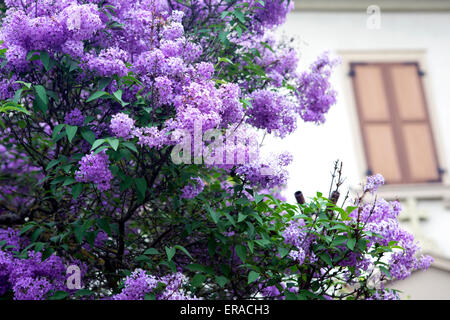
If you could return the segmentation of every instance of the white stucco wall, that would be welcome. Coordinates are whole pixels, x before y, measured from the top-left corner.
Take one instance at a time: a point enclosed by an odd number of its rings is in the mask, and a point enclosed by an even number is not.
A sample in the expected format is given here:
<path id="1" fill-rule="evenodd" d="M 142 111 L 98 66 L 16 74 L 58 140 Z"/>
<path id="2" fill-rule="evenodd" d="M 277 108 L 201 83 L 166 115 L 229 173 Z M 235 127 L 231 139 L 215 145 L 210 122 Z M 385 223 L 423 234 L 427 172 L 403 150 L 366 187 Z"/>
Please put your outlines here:
<path id="1" fill-rule="evenodd" d="M 446 169 L 450 169 L 450 13 L 402 13 L 396 12 L 384 13 L 381 7 L 381 29 L 371 30 L 366 27 L 367 12 L 305 12 L 295 11 L 290 14 L 282 31 L 286 36 L 295 37 L 302 56 L 301 67 L 307 67 L 320 52 L 328 50 L 333 54 L 343 50 L 375 50 L 424 50 L 429 93 L 437 120 L 435 131 L 441 141 L 441 148 L 447 156 L 441 166 Z M 356 156 L 359 152 L 354 133 L 356 123 L 351 120 L 352 107 L 346 91 L 346 81 L 351 81 L 343 75 L 348 72 L 347 67 L 339 66 L 331 81 L 338 92 L 338 104 L 332 107 L 327 117 L 327 122 L 321 126 L 300 122 L 296 132 L 283 140 L 272 138 L 267 139 L 265 145 L 272 150 L 290 150 L 294 156 L 294 163 L 289 167 L 290 177 L 287 188 L 284 192 L 289 201 L 294 201 L 293 193 L 297 190 L 302 190 L 306 196 L 311 196 L 317 191 L 328 192 L 330 177 L 333 161 L 340 158 L 344 163 L 344 172 L 347 179 L 345 187 L 358 184 L 366 169 Z M 442 255 L 450 258 L 450 213 L 441 203 L 419 204 L 430 212 L 430 219 L 423 224 L 423 229 L 435 244 L 436 250 Z"/>

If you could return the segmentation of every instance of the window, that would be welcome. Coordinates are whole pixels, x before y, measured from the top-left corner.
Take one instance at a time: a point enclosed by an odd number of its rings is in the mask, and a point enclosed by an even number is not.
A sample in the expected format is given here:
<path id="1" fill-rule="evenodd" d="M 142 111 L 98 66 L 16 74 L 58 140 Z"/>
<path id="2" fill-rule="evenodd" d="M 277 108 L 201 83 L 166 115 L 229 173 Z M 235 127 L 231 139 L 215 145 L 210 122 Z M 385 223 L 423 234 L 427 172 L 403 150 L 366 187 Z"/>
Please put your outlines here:
<path id="1" fill-rule="evenodd" d="M 353 78 L 353 85 L 367 164 L 367 174 L 380 173 L 385 177 L 387 183 L 396 184 L 440 182 L 442 173 L 439 167 L 438 160 L 421 78 L 422 74 L 417 63 L 351 63 L 351 70 L 350 74 Z"/>

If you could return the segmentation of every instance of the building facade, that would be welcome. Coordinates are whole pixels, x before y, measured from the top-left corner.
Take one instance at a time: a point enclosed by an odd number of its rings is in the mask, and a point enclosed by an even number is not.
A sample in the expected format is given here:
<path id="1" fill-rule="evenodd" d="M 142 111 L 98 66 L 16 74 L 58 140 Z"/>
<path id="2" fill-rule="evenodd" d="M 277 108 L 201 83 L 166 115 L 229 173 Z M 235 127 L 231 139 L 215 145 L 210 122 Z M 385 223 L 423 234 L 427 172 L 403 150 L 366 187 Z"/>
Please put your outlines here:
<path id="1" fill-rule="evenodd" d="M 306 196 L 313 196 L 315 191 L 328 191 L 333 160 L 340 159 L 344 162 L 345 187 L 356 192 L 365 176 L 375 173 L 383 173 L 387 182 L 378 194 L 388 200 L 400 199 L 404 208 L 400 220 L 404 227 L 413 233 L 425 252 L 433 256 L 436 261 L 430 270 L 413 274 L 409 279 L 393 285 L 404 291 L 403 298 L 420 299 L 450 299 L 450 50 L 450 1 L 377 1 L 301 0 L 295 2 L 296 8 L 289 16 L 279 36 L 292 38 L 301 54 L 300 66 L 305 69 L 322 51 L 329 51 L 332 55 L 341 57 L 342 63 L 336 69 L 331 81 L 338 93 L 338 102 L 329 112 L 326 123 L 320 127 L 302 123 L 294 134 L 282 140 L 272 138 L 265 143 L 272 149 L 290 150 L 295 157 L 290 169 L 290 177 L 285 194 L 289 201 L 294 201 L 293 192 L 301 189 Z"/>

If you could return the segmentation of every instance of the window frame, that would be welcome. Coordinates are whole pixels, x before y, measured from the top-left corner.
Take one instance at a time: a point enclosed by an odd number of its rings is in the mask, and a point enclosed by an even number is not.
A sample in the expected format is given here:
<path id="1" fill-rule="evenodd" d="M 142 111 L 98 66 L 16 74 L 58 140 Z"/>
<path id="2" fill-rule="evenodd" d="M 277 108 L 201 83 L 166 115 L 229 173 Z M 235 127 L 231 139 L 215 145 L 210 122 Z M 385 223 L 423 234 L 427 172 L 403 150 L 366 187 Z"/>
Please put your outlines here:
<path id="1" fill-rule="evenodd" d="M 349 75 L 352 79 L 352 86 L 359 122 L 359 127 L 361 134 L 367 169 L 367 176 L 375 173 L 370 171 L 374 167 L 373 160 L 369 155 L 370 151 L 367 133 L 367 125 L 374 124 L 384 124 L 389 125 L 392 131 L 397 159 L 397 164 L 401 174 L 400 181 L 391 183 L 392 184 L 408 185 L 418 183 L 441 183 L 443 174 L 437 152 L 437 146 L 429 113 L 429 109 L 427 99 L 424 88 L 423 79 L 424 73 L 421 69 L 420 64 L 416 61 L 377 62 L 355 61 L 351 61 L 349 67 Z M 395 104 L 396 97 L 393 88 L 393 78 L 389 76 L 389 68 L 403 65 L 414 66 L 417 72 L 423 103 L 424 118 L 420 120 L 411 120 L 401 119 L 400 112 Z M 432 156 L 435 161 L 437 178 L 424 181 L 413 178 L 413 171 L 410 167 L 410 160 L 407 153 L 405 137 L 402 131 L 403 126 L 408 123 L 426 124 L 431 142 Z M 389 115 L 389 120 L 368 120 L 364 118 L 360 97 L 360 93 L 357 87 L 357 80 L 355 76 L 355 66 L 375 66 L 380 69 L 387 103 L 387 111 Z"/>
<path id="2" fill-rule="evenodd" d="M 363 181 L 367 175 L 367 163 L 362 135 L 353 87 L 352 79 L 349 75 L 350 65 L 353 62 L 382 63 L 392 63 L 396 62 L 401 63 L 407 61 L 413 61 L 417 63 L 425 74 L 422 78 L 422 84 L 427 105 L 427 111 L 429 115 L 430 126 L 434 137 L 438 163 L 442 165 L 447 165 L 445 143 L 444 145 L 443 137 L 440 133 L 439 120 L 433 96 L 431 93 L 430 78 L 426 63 L 426 51 L 421 49 L 401 50 L 380 50 L 339 50 L 335 53 L 340 56 L 342 61 L 339 74 L 343 98 L 347 105 L 346 108 L 347 115 L 350 121 L 350 129 L 352 134 L 355 151 L 357 175 L 355 181 Z M 393 199 L 400 195 L 406 196 L 412 192 L 417 197 L 415 190 L 427 190 L 431 191 L 424 194 L 424 198 L 443 198 L 447 200 L 450 208 L 450 179 L 447 168 L 445 167 L 441 183 L 427 183 L 391 184 L 382 186 L 379 190 L 386 199 Z M 360 184 L 351 185 L 351 189 L 354 193 L 361 188 Z"/>

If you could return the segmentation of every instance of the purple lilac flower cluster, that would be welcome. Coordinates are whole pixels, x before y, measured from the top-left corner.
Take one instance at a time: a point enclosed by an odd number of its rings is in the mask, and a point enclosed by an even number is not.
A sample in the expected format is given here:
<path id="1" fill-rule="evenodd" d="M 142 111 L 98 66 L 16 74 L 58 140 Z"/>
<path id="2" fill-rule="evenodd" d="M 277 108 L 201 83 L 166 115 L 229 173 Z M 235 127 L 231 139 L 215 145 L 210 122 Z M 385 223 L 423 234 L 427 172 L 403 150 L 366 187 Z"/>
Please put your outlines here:
<path id="1" fill-rule="evenodd" d="M 205 185 L 202 179 L 198 177 L 194 177 L 196 178 L 191 178 L 191 179 L 187 185 L 181 190 L 182 194 L 181 193 L 181 198 L 190 199 L 194 198 L 203 191 Z"/>
<path id="2" fill-rule="evenodd" d="M 302 265 L 309 254 L 310 256 L 309 247 L 310 247 L 312 238 L 308 237 L 306 233 L 302 229 L 305 224 L 303 220 L 299 220 L 295 221 L 291 221 L 288 225 L 283 232 L 284 242 L 295 247 L 295 250 L 290 251 L 289 256 L 292 259 L 298 262 L 299 265 Z"/>
<path id="3" fill-rule="evenodd" d="M 247 122 L 258 128 L 266 129 L 268 133 L 276 130 L 281 137 L 287 136 L 285 135 L 292 132 L 296 129 L 296 117 L 294 113 L 294 104 L 279 92 L 267 90 L 259 90 L 252 93 L 251 97 L 252 99 L 252 105 L 247 112 L 250 116 Z"/>
<path id="4" fill-rule="evenodd" d="M 131 275 L 126 277 L 123 290 L 111 298 L 114 300 L 144 300 L 147 295 L 154 294 L 157 300 L 191 300 L 196 298 L 193 296 L 188 296 L 182 287 L 185 281 L 184 276 L 180 273 L 175 273 L 160 277 L 149 275 L 142 269 L 136 269 Z M 159 289 L 161 286 L 163 289 Z"/>
<path id="5" fill-rule="evenodd" d="M 303 72 L 298 79 L 298 98 L 299 102 L 298 111 L 304 121 L 323 123 L 325 120 L 324 114 L 326 114 L 330 108 L 336 101 L 336 91 L 331 86 L 329 79 L 332 68 L 338 64 L 339 60 L 335 59 L 330 61 L 329 55 L 325 53 L 315 62 L 311 65 L 309 72 Z"/>
<path id="6" fill-rule="evenodd" d="M 134 129 L 134 120 L 130 118 L 127 114 L 123 113 L 118 113 L 112 117 L 110 125 L 110 128 L 112 132 L 116 137 L 120 137 L 126 139 L 130 138 L 131 134 Z"/>
<path id="7" fill-rule="evenodd" d="M 236 173 L 243 176 L 248 184 L 253 187 L 257 186 L 264 189 L 272 189 L 278 186 L 282 186 L 286 184 L 288 175 L 286 168 L 292 161 L 292 155 L 287 152 L 285 152 L 278 155 L 273 155 L 265 157 L 262 157 L 256 161 L 246 164 L 241 165 L 236 169 Z"/>
<path id="8" fill-rule="evenodd" d="M 67 113 L 64 119 L 64 122 L 67 124 L 74 126 L 82 126 L 84 123 L 85 118 L 82 113 L 78 108 L 76 108 L 71 111 L 72 112 Z"/>
<path id="9" fill-rule="evenodd" d="M 112 179 L 112 174 L 109 168 L 109 161 L 108 156 L 104 150 L 96 154 L 93 152 L 87 155 L 83 156 L 79 163 L 80 167 L 76 174 L 76 180 L 80 182 L 91 182 L 95 184 L 100 191 L 105 191 L 110 189 L 110 183 Z"/>
<path id="10" fill-rule="evenodd" d="M 375 174 L 377 175 L 369 176 L 367 178 L 367 182 L 364 186 L 364 191 L 367 191 L 373 194 L 374 193 L 376 192 L 379 187 L 385 183 L 384 177 L 380 174 Z"/>
<path id="11" fill-rule="evenodd" d="M 45 299 L 50 290 L 65 290 L 66 272 L 66 268 L 61 258 L 53 254 L 43 262 L 41 252 L 28 251 L 28 259 L 23 259 L 15 257 L 15 252 L 23 248 L 24 240 L 20 238 L 20 232 L 10 228 L 6 229 L 0 229 L 0 242 L 5 241 L 4 249 L 0 251 L 0 296 L 9 290 L 13 290 L 15 300 L 41 300 Z"/>

